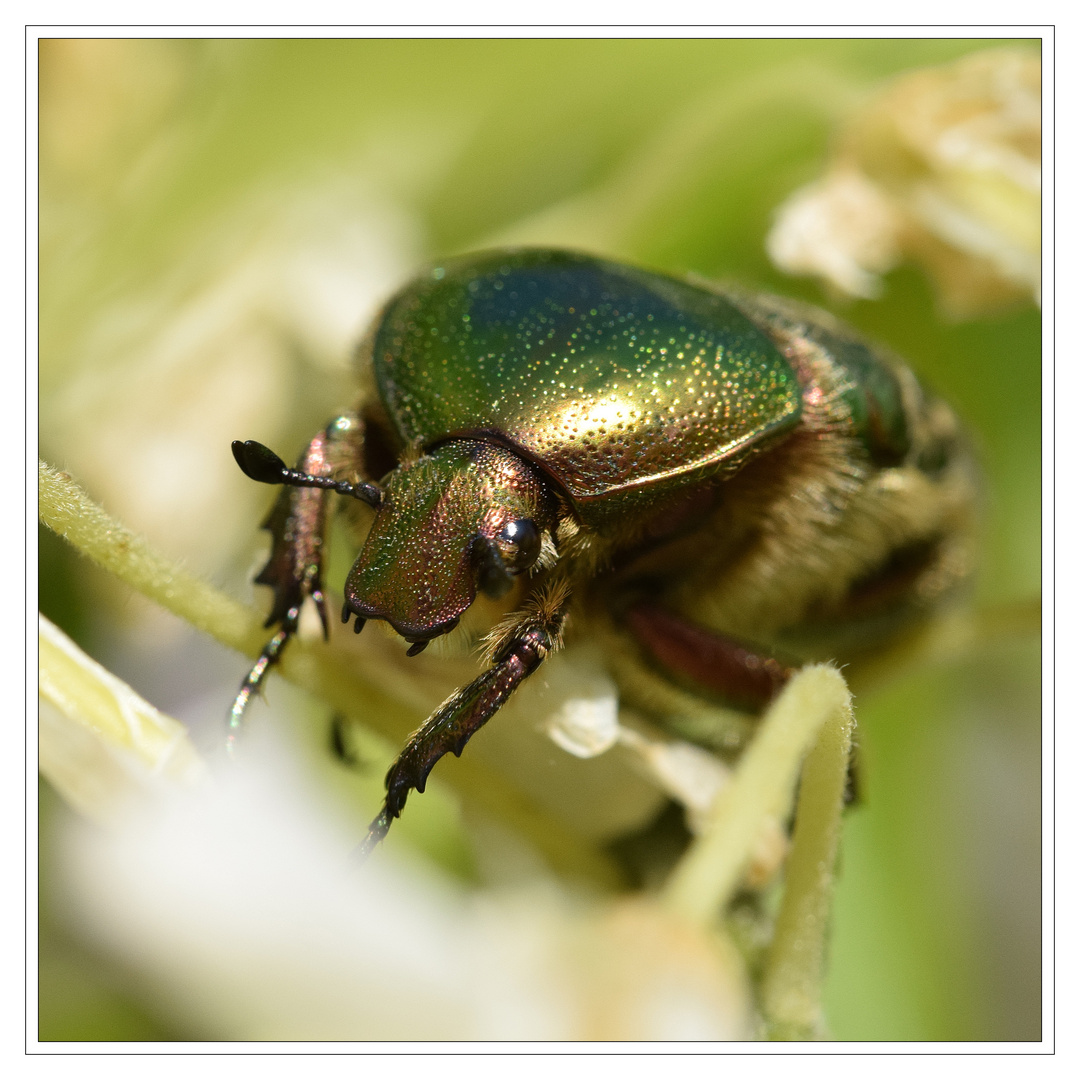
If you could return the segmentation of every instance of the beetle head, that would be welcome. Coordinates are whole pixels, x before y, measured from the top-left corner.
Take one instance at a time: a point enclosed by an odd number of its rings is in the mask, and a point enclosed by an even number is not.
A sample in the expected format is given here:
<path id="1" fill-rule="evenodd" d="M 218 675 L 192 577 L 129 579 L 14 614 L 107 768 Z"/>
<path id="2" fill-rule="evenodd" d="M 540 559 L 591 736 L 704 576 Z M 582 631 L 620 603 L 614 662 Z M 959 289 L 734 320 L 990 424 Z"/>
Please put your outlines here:
<path id="1" fill-rule="evenodd" d="M 440 444 L 419 459 L 403 461 L 383 483 L 383 497 L 368 538 L 347 579 L 345 589 L 346 610 L 363 619 L 383 619 L 409 641 L 423 642 L 452 630 L 479 590 L 494 598 L 510 590 L 514 577 L 532 567 L 540 553 L 543 533 L 555 527 L 555 503 L 540 473 L 516 454 L 500 446 L 477 440 L 457 439 Z"/>

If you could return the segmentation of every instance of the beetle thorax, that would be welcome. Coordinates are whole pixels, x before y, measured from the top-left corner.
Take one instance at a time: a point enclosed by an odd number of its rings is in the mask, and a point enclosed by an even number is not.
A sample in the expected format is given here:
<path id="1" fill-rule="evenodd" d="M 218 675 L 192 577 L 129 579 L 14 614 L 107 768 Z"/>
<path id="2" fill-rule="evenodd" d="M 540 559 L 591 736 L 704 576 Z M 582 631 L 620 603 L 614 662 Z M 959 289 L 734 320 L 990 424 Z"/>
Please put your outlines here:
<path id="1" fill-rule="evenodd" d="M 384 496 L 367 540 L 346 581 L 346 607 L 361 618 L 383 619 L 409 641 L 424 641 L 450 631 L 473 601 L 479 588 L 495 596 L 509 588 L 513 576 L 526 570 L 539 553 L 540 536 L 554 527 L 553 502 L 544 480 L 533 467 L 507 449 L 480 440 L 461 439 L 444 442 L 418 458 L 402 462 L 383 482 Z"/>

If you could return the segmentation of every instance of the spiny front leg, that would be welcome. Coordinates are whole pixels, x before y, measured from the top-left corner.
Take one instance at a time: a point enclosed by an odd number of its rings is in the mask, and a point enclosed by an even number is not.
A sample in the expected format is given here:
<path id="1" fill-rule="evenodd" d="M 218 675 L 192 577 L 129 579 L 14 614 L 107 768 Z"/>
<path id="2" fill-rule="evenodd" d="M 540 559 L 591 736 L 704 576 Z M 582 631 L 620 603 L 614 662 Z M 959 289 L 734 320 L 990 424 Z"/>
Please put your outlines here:
<path id="1" fill-rule="evenodd" d="M 471 737 L 502 707 L 513 692 L 560 643 L 570 595 L 569 586 L 561 580 L 543 590 L 495 634 L 490 651 L 492 665 L 471 683 L 448 698 L 420 729 L 412 735 L 386 776 L 387 793 L 382 810 L 372 823 L 358 853 L 365 858 L 386 835 L 393 820 L 401 814 L 410 790 L 424 791 L 427 777 L 438 760 L 449 751 L 459 757 Z"/>
<path id="2" fill-rule="evenodd" d="M 358 417 L 344 414 L 329 423 L 308 445 L 294 470 L 287 469 L 282 460 L 261 444 L 250 442 L 233 442 L 233 455 L 246 475 L 262 483 L 286 484 L 262 527 L 272 534 L 271 556 L 254 581 L 273 588 L 273 604 L 265 626 L 281 626 L 277 633 L 268 641 L 242 685 L 229 713 L 226 747 L 233 753 L 248 704 L 296 631 L 303 602 L 309 596 L 314 600 L 326 635 L 328 626 L 322 582 L 322 570 L 328 499 L 331 492 L 351 494 L 365 502 L 377 501 L 377 488 L 368 484 L 353 485 L 333 478 L 334 472 L 351 467 L 359 458 L 364 428 Z"/>

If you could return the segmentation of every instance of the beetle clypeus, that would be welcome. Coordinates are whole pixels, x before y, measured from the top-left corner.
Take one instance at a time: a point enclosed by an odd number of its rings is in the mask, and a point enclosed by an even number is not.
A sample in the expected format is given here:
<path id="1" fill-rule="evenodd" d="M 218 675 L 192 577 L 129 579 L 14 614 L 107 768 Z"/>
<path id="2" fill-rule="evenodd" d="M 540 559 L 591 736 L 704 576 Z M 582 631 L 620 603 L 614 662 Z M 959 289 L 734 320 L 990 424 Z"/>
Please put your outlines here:
<path id="1" fill-rule="evenodd" d="M 821 311 L 776 298 L 667 276 L 566 251 L 518 248 L 474 254 L 437 264 L 405 287 L 384 307 L 359 354 L 364 392 L 355 411 L 336 418 L 310 442 L 294 471 L 259 442 L 232 443 L 236 462 L 251 479 L 285 486 L 264 526 L 273 536 L 272 554 L 256 580 L 275 590 L 268 626 L 278 625 L 232 707 L 229 739 L 234 741 L 248 702 L 296 629 L 302 603 L 312 597 L 327 631 L 321 560 L 329 494 L 336 492 L 369 505 L 370 530 L 346 581 L 342 622 L 383 619 L 419 653 L 431 639 L 451 632 L 478 595 L 508 598 L 512 613 L 488 635 L 485 671 L 446 701 L 408 742 L 386 777 L 387 796 L 364 844 L 370 851 L 446 751 L 457 753 L 550 653 L 560 647 L 568 616 L 610 644 L 619 688 L 659 719 L 688 693 L 754 714 L 768 703 L 798 665 L 813 659 L 858 657 L 924 616 L 969 573 L 974 485 L 969 458 L 952 411 L 922 389 L 908 368 Z"/>

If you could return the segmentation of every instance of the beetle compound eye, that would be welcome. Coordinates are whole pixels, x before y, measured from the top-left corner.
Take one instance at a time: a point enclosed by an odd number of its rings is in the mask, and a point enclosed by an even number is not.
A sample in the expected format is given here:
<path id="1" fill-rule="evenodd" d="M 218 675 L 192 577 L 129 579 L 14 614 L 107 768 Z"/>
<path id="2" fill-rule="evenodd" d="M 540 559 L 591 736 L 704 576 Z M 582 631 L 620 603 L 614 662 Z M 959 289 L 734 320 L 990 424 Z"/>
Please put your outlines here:
<path id="1" fill-rule="evenodd" d="M 513 573 L 518 574 L 523 572 L 533 565 L 540 554 L 541 548 L 540 532 L 534 522 L 528 519 L 520 519 L 509 522 L 500 533 L 498 539 L 503 559 L 508 569 Z"/>

